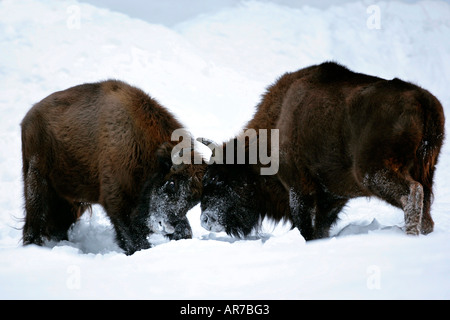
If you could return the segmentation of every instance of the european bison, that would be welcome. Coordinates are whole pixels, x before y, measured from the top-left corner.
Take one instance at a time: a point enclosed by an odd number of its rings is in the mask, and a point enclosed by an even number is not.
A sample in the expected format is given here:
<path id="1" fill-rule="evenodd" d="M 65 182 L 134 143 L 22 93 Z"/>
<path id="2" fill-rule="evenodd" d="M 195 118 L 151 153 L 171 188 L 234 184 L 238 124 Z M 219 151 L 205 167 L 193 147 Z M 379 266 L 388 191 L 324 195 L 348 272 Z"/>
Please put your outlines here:
<path id="1" fill-rule="evenodd" d="M 211 231 L 225 231 L 229 234 L 245 236 L 266 216 L 277 221 L 283 218 L 289 219 L 307 240 L 327 237 L 331 226 L 336 220 L 339 213 L 350 198 L 375 196 L 403 210 L 407 234 L 418 235 L 432 232 L 434 224 L 430 214 L 433 176 L 444 137 L 444 116 L 442 106 L 434 96 L 422 88 L 398 79 L 388 80 L 353 72 L 338 64 L 329 62 L 284 74 L 266 93 L 257 108 L 256 114 L 246 127 L 260 131 L 264 129 L 279 129 L 279 170 L 277 175 L 269 176 L 259 175 L 262 163 L 250 164 L 210 164 L 207 168 L 203 181 L 201 225 Z M 225 160 L 230 149 L 226 148 L 222 153 Z"/>
<path id="2" fill-rule="evenodd" d="M 199 202 L 202 188 L 201 180 L 204 172 L 204 165 L 173 165 L 171 155 L 174 144 L 171 140 L 172 131 L 183 127 L 163 106 L 139 89 L 120 81 L 109 80 L 103 82 L 80 85 L 52 94 L 33 106 L 22 121 L 22 148 L 24 189 L 26 216 L 23 231 L 23 243 L 41 245 L 45 239 L 60 240 L 67 239 L 67 230 L 92 204 L 97 203 L 103 206 L 114 227 L 118 244 L 129 255 L 138 250 L 150 247 L 147 237 L 153 232 L 168 235 L 171 239 L 190 238 L 192 234 L 186 215 L 187 211 Z"/>

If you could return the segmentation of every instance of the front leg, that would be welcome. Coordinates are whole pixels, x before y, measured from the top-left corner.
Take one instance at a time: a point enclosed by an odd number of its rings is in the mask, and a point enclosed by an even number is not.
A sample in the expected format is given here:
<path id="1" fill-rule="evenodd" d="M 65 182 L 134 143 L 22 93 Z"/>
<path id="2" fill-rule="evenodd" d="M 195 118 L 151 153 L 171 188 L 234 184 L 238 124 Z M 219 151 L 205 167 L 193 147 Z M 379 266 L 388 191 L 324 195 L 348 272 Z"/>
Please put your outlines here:
<path id="1" fill-rule="evenodd" d="M 115 202 L 109 201 L 105 203 L 104 207 L 114 227 L 116 234 L 116 240 L 119 246 L 124 250 L 127 255 L 130 255 L 139 250 L 150 248 L 151 246 L 148 241 L 148 237 L 151 232 L 147 224 L 145 212 L 142 207 L 136 207 L 130 211 L 132 207 L 132 203 L 126 201 L 120 197 L 116 195 Z"/>
<path id="2" fill-rule="evenodd" d="M 329 237 L 329 231 L 332 225 L 336 222 L 338 215 L 349 200 L 345 197 L 342 197 L 334 195 L 328 192 L 324 192 L 323 190 L 318 192 L 316 206 L 317 209 L 315 223 L 315 239 L 325 238 Z"/>
<path id="3" fill-rule="evenodd" d="M 120 248 L 124 251 L 126 255 L 130 255 L 134 253 L 134 252 L 138 250 L 134 244 L 134 242 L 131 236 L 131 233 L 128 226 L 127 227 L 128 223 L 124 222 L 121 218 L 117 217 L 110 217 L 111 223 L 113 224 L 116 235 L 116 241 Z"/>
<path id="4" fill-rule="evenodd" d="M 149 238 L 152 234 L 153 233 L 148 226 L 146 221 L 133 221 L 133 222 L 130 229 L 131 229 L 131 233 L 130 235 L 132 239 L 133 246 L 133 250 L 136 251 L 147 249 L 152 247 L 152 245 L 149 241 Z"/>
<path id="5" fill-rule="evenodd" d="M 294 227 L 298 228 L 301 234 L 306 240 L 310 240 L 315 239 L 315 231 L 314 233 L 316 214 L 315 195 L 305 195 L 301 193 L 295 188 L 291 187 L 289 191 L 289 201 L 291 213 L 292 218 Z"/>

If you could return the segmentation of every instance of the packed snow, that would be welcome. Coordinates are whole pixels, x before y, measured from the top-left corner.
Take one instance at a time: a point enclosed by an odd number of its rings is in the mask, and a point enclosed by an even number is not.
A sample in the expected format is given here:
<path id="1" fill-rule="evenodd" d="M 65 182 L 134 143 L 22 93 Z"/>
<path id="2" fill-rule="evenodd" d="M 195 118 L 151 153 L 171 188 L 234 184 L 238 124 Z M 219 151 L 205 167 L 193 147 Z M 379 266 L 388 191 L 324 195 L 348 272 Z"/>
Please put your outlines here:
<path id="1" fill-rule="evenodd" d="M 181 1 L 172 9 L 182 11 L 188 4 L 197 14 L 166 23 L 139 19 L 81 2 L 48 0 L 2 0 L 0 7 L 0 299 L 317 299 L 450 299 L 450 149 L 444 144 L 436 174 L 434 203 L 431 209 L 436 231 L 426 236 L 411 237 L 403 234 L 403 212 L 377 199 L 355 199 L 343 210 L 330 238 L 308 242 L 288 224 L 275 225 L 265 220 L 262 231 L 245 239 L 234 239 L 223 233 L 210 233 L 200 227 L 200 207 L 196 206 L 187 214 L 193 230 L 193 240 L 169 241 L 161 236 L 153 236 L 154 247 L 127 257 L 114 241 L 114 231 L 102 208 L 95 205 L 92 215 L 86 214 L 71 228 L 68 241 L 49 243 L 44 247 L 20 245 L 24 214 L 22 189 L 20 121 L 31 106 L 51 93 L 78 84 L 114 78 L 123 80 L 144 90 L 175 114 L 193 134 L 220 142 L 232 137 L 251 117 L 264 89 L 284 73 L 328 60 L 340 62 L 353 70 L 390 79 L 396 77 L 418 84 L 436 95 L 449 114 L 450 104 L 450 3 L 442 1 L 375 2 L 369 1 L 320 1 L 320 6 L 313 6 L 312 2 L 226 1 L 227 6 L 209 5 L 204 11 L 199 3 Z M 153 10 L 151 0 L 141 10 Z"/>

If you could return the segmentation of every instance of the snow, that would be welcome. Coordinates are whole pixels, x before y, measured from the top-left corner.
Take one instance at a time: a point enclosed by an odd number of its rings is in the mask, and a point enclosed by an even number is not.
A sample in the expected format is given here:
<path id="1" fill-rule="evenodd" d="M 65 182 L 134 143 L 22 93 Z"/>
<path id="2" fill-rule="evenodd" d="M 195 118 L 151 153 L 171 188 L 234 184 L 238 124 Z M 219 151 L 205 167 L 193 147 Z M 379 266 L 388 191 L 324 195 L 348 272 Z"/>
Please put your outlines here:
<path id="1" fill-rule="evenodd" d="M 367 1 L 351 2 L 320 1 L 320 6 L 292 1 L 226 1 L 224 5 L 209 5 L 204 11 L 200 2 L 193 2 L 188 14 L 175 14 L 159 20 L 139 20 L 120 13 L 75 1 L 31 0 L 0 2 L 0 299 L 135 299 L 446 299 L 450 299 L 450 185 L 450 150 L 445 143 L 435 177 L 435 196 L 432 211 L 436 231 L 426 236 L 410 237 L 400 230 L 404 225 L 403 212 L 375 199 L 355 199 L 343 210 L 330 238 L 306 243 L 297 230 L 282 224 L 277 226 L 265 221 L 262 233 L 244 240 L 231 238 L 223 233 L 209 233 L 200 226 L 200 207 L 196 206 L 187 214 L 193 229 L 193 240 L 170 241 L 160 236 L 153 236 L 156 247 L 126 256 L 114 241 L 114 230 L 100 206 L 95 206 L 92 215 L 86 214 L 70 229 L 69 240 L 42 247 L 21 245 L 21 229 L 24 215 L 22 194 L 20 121 L 31 106 L 52 92 L 82 83 L 117 78 L 142 88 L 174 113 L 194 135 L 209 138 L 219 142 L 234 136 L 253 115 L 254 109 L 266 87 L 284 73 L 327 60 L 338 61 L 353 70 L 388 78 L 396 77 L 419 84 L 437 96 L 448 114 L 450 102 L 450 3 L 441 1 L 380 2 L 373 6 Z M 152 2 L 146 2 L 144 10 L 152 10 Z M 171 9 L 183 11 L 184 2 Z"/>

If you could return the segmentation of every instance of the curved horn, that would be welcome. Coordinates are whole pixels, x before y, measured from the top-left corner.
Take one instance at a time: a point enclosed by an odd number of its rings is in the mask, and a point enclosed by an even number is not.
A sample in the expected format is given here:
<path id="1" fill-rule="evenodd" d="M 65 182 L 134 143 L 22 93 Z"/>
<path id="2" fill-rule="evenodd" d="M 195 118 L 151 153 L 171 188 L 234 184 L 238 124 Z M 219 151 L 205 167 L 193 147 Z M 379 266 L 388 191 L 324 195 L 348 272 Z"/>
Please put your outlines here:
<path id="1" fill-rule="evenodd" d="M 217 145 L 218 144 L 213 141 L 209 139 L 201 137 L 197 138 L 196 140 L 199 142 L 207 146 L 209 146 L 211 144 Z"/>
<path id="2" fill-rule="evenodd" d="M 176 171 L 184 167 L 185 165 L 185 163 L 183 163 L 184 147 L 183 149 L 181 145 L 175 145 L 171 152 L 172 168 L 172 169 Z"/>
<path id="3" fill-rule="evenodd" d="M 207 163 L 210 164 L 214 163 L 214 162 L 216 155 L 216 150 L 219 149 L 219 144 L 216 143 L 212 140 L 205 138 L 200 137 L 196 139 L 199 142 L 205 145 L 211 150 L 212 154 L 209 162 Z M 219 155 L 222 156 L 220 150 L 219 151 Z"/>
<path id="4" fill-rule="evenodd" d="M 192 137 L 191 140 L 190 148 L 187 147 L 183 148 L 180 147 L 179 153 L 178 150 L 172 150 L 172 157 L 171 155 L 173 165 L 172 166 L 173 169 L 178 170 L 186 165 L 186 163 L 182 161 L 188 161 L 190 160 L 184 158 L 185 152 L 190 153 L 195 150 L 194 145 L 194 141 L 195 141 Z"/>
<path id="5" fill-rule="evenodd" d="M 182 159 L 183 154 L 183 150 L 182 148 L 180 152 L 173 155 L 172 158 L 172 169 L 176 171 L 184 167 L 184 164 L 181 159 Z"/>

